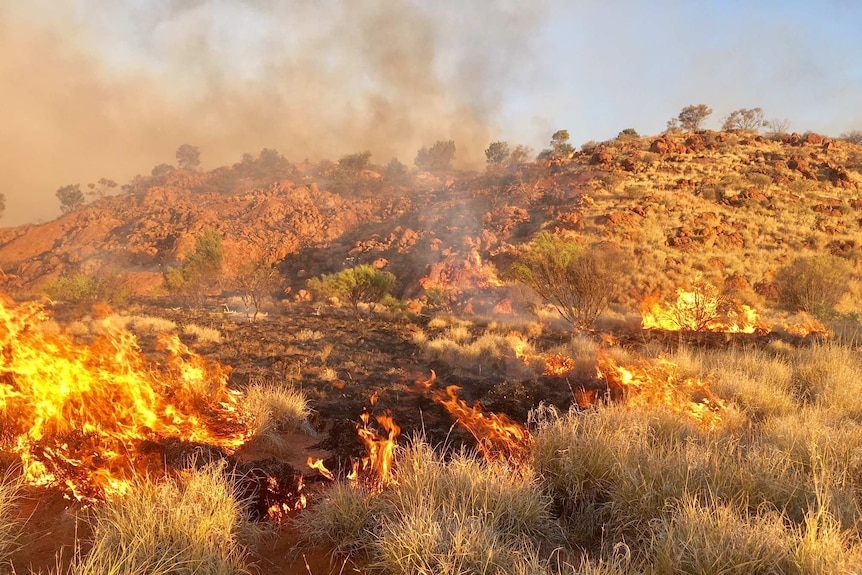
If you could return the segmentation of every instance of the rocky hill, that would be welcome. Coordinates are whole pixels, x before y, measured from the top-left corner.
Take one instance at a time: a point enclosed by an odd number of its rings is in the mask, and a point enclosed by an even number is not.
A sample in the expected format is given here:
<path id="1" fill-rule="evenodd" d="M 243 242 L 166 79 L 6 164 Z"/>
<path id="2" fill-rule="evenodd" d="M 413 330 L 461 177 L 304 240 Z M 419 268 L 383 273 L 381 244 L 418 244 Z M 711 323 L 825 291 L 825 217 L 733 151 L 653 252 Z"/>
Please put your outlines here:
<path id="1" fill-rule="evenodd" d="M 862 198 L 862 146 L 813 134 L 766 137 L 755 133 L 702 131 L 645 138 L 627 136 L 590 146 L 563 158 L 495 166 L 482 173 L 433 174 L 412 172 L 396 179 L 382 176 L 383 168 L 343 176 L 333 162 L 293 166 L 289 174 L 247 176 L 240 164 L 203 173 L 174 170 L 160 177 L 140 178 L 121 195 L 101 198 L 51 222 L 0 230 L 0 267 L 6 292 L 35 295 L 46 282 L 75 270 L 114 276 L 142 296 L 158 295 L 165 269 L 182 261 L 201 229 L 214 228 L 223 236 L 229 278 L 244 261 L 263 260 L 278 264 L 292 297 L 299 297 L 307 278 L 364 262 L 392 271 L 398 277 L 397 296 L 420 298 L 426 285 L 445 285 L 457 291 L 497 286 L 497 275 L 539 229 L 557 230 L 584 244 L 601 242 L 620 247 L 631 255 L 632 272 L 619 280 L 628 288 L 619 305 L 633 305 L 648 293 L 684 283 L 696 270 L 751 299 L 769 296 L 770 275 L 797 255 L 827 251 L 856 262 L 862 254 Z M 860 290 L 854 282 L 847 306 L 854 307 Z"/>

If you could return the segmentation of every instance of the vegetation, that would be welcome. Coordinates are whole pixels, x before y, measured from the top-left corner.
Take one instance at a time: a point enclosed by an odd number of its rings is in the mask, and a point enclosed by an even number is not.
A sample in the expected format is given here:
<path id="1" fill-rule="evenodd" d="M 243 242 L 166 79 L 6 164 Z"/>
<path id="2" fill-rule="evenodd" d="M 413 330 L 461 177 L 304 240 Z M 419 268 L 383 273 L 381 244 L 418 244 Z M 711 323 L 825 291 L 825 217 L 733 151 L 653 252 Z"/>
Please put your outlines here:
<path id="1" fill-rule="evenodd" d="M 70 184 L 59 188 L 55 194 L 60 202 L 61 211 L 65 214 L 70 213 L 76 209 L 84 203 L 84 195 L 80 188 L 80 184 Z"/>
<path id="2" fill-rule="evenodd" d="M 363 264 L 352 268 L 346 269 L 334 274 L 327 274 L 309 281 L 308 286 L 318 299 L 324 299 L 335 297 L 348 303 L 356 310 L 361 303 L 377 303 L 391 290 L 396 278 L 392 273 L 379 270 L 368 264 Z"/>
<path id="3" fill-rule="evenodd" d="M 87 308 L 99 303 L 104 303 L 112 305 L 123 305 L 130 296 L 128 288 L 122 286 L 118 276 L 100 276 L 80 270 L 50 281 L 43 286 L 44 293 L 57 302 L 64 302 L 79 308 Z"/>
<path id="4" fill-rule="evenodd" d="M 283 280 L 277 269 L 264 261 L 246 263 L 239 269 L 236 278 L 236 284 L 242 295 L 242 299 L 251 320 L 255 322 L 263 304 L 281 285 Z"/>
<path id="5" fill-rule="evenodd" d="M 782 269 L 776 274 L 775 283 L 779 290 L 782 306 L 791 311 L 804 311 L 819 317 L 826 318 L 834 314 L 834 308 L 846 291 L 851 272 L 849 264 L 843 259 L 830 255 L 818 255 L 798 258 Z"/>
<path id="6" fill-rule="evenodd" d="M 177 150 L 175 155 L 177 163 L 180 169 L 195 171 L 200 165 L 200 151 L 198 147 L 187 144 L 182 144 Z"/>
<path id="7" fill-rule="evenodd" d="M 220 284 L 224 253 L 221 235 L 215 230 L 211 228 L 205 228 L 196 236 L 194 249 L 186 255 L 185 261 L 179 266 L 168 270 L 165 280 L 166 287 L 171 293 L 185 297 L 189 305 L 199 308 L 203 305 L 203 300 L 205 295 Z"/>
<path id="8" fill-rule="evenodd" d="M 541 232 L 508 271 L 508 276 L 527 285 L 548 302 L 568 321 L 577 329 L 591 329 L 601 312 L 605 310 L 618 287 L 622 267 L 620 255 L 601 248 L 586 249 L 557 235 L 547 232 Z"/>
<path id="9" fill-rule="evenodd" d="M 729 130 L 758 130 L 768 125 L 768 123 L 764 118 L 762 108 L 757 108 L 749 109 L 741 108 L 730 113 L 723 121 L 721 129 L 726 131 Z"/>
<path id="10" fill-rule="evenodd" d="M 92 549 L 87 552 L 79 551 L 68 571 L 69 575 L 93 575 L 109 573 L 186 573 L 190 575 L 223 575 L 248 573 L 246 552 L 240 544 L 240 534 L 250 529 L 243 508 L 223 466 L 213 464 L 186 473 L 179 479 L 156 482 L 142 478 L 125 497 L 99 506 L 96 510 L 93 527 Z"/>
<path id="11" fill-rule="evenodd" d="M 668 129 L 672 131 L 679 129 L 690 132 L 700 130 L 703 123 L 713 112 L 711 108 L 704 104 L 685 106 L 677 117 L 668 122 Z"/>
<path id="12" fill-rule="evenodd" d="M 450 171 L 455 157 L 456 148 L 454 140 L 440 140 L 430 147 L 422 147 L 418 152 L 414 161 L 415 166 L 420 170 L 430 172 L 437 175 L 441 175 Z"/>

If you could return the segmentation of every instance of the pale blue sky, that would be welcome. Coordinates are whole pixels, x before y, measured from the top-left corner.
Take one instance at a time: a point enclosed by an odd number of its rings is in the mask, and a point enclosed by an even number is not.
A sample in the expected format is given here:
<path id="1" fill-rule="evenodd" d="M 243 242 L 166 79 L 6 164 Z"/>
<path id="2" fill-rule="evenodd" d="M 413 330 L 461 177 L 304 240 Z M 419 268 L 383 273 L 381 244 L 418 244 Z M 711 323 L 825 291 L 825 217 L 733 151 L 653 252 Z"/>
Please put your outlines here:
<path id="1" fill-rule="evenodd" d="M 767 119 L 788 119 L 792 130 L 813 130 L 834 136 L 862 125 L 862 1 L 746 1 L 618 0 L 614 1 L 416 0 L 185 0 L 0 0 L 0 126 L 0 189 L 7 197 L 6 226 L 58 214 L 54 191 L 63 184 L 92 182 L 104 176 L 123 181 L 162 162 L 173 162 L 174 151 L 183 142 L 200 146 L 205 168 L 237 161 L 242 154 L 274 146 L 294 162 L 370 149 L 380 164 L 395 156 L 410 164 L 418 147 L 442 138 L 455 138 L 460 159 L 480 163 L 487 143 L 498 138 L 541 149 L 556 129 L 569 129 L 574 144 L 611 138 L 628 126 L 645 135 L 658 133 L 687 104 L 706 103 L 716 111 L 708 126 L 718 128 L 722 116 L 737 108 L 763 107 Z"/>

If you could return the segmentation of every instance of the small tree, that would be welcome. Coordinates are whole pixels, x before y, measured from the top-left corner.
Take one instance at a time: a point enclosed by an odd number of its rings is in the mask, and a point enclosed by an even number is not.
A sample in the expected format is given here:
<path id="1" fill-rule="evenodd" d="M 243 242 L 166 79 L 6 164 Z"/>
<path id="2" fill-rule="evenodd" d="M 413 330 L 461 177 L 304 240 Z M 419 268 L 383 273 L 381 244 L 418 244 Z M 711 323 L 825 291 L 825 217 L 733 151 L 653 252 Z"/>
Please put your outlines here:
<path id="1" fill-rule="evenodd" d="M 762 109 L 758 107 L 751 109 L 742 108 L 732 112 L 724 119 L 721 129 L 726 131 L 729 130 L 751 130 L 755 131 L 767 126 L 768 124 L 764 117 Z"/>
<path id="2" fill-rule="evenodd" d="M 5 213 L 6 203 L 6 198 L 5 194 L 1 193 L 0 194 L 0 217 L 1 219 L 4 213 Z"/>
<path id="3" fill-rule="evenodd" d="M 626 128 L 620 132 L 617 136 L 617 140 L 622 140 L 640 138 L 639 133 L 633 128 Z"/>
<path id="4" fill-rule="evenodd" d="M 408 180 L 408 167 L 397 158 L 393 157 L 385 167 L 383 173 L 384 178 L 391 183 L 397 185 L 405 184 Z"/>
<path id="5" fill-rule="evenodd" d="M 620 254 L 598 248 L 586 249 L 557 235 L 543 231 L 532 241 L 527 250 L 507 271 L 508 277 L 524 283 L 552 305 L 559 313 L 577 329 L 590 329 L 618 290 L 622 262 Z"/>
<path id="6" fill-rule="evenodd" d="M 103 198 L 113 193 L 113 192 L 118 186 L 117 182 L 106 178 L 101 178 L 95 183 L 90 183 L 87 185 L 90 191 L 86 194 L 99 198 Z"/>
<path id="7" fill-rule="evenodd" d="M 768 121 L 766 126 L 768 134 L 774 134 L 779 135 L 787 133 L 790 127 L 790 120 L 785 118 L 783 119 L 773 119 Z"/>
<path id="8" fill-rule="evenodd" d="M 779 291 L 781 304 L 790 311 L 804 311 L 821 318 L 826 318 L 833 314 L 835 306 L 847 290 L 847 286 L 851 275 L 850 265 L 847 261 L 836 256 L 826 254 L 798 258 L 777 272 L 774 282 Z"/>
<path id="9" fill-rule="evenodd" d="M 488 167 L 492 169 L 501 167 L 505 165 L 511 156 L 511 151 L 508 143 L 503 141 L 496 141 L 491 143 L 485 151 L 485 154 Z"/>
<path id="10" fill-rule="evenodd" d="M 160 177 L 168 175 L 176 169 L 174 166 L 166 163 L 161 163 L 154 167 L 151 171 L 151 175 L 154 177 Z"/>
<path id="11" fill-rule="evenodd" d="M 183 144 L 177 149 L 175 156 L 180 169 L 194 171 L 200 166 L 200 151 L 198 147 L 187 144 Z"/>
<path id="12" fill-rule="evenodd" d="M 65 214 L 72 212 L 84 203 L 84 195 L 80 188 L 80 184 L 70 184 L 59 188 L 56 192 L 56 196 L 60 202 L 61 211 Z"/>
<path id="13" fill-rule="evenodd" d="M 862 144 L 862 130 L 854 130 L 840 134 L 840 140 L 841 139 L 854 144 Z"/>
<path id="14" fill-rule="evenodd" d="M 263 303 L 280 287 L 283 278 L 275 267 L 263 261 L 247 263 L 241 267 L 236 277 L 236 284 L 242 294 L 242 300 L 248 310 L 253 310 L 250 320 L 255 322 Z"/>
<path id="15" fill-rule="evenodd" d="M 700 130 L 702 124 L 709 115 L 714 111 L 704 104 L 692 105 L 683 108 L 678 116 L 679 126 L 682 129 L 688 131 L 696 131 Z"/>
<path id="16" fill-rule="evenodd" d="M 391 290 L 396 278 L 392 273 L 379 270 L 368 264 L 363 264 L 352 268 L 346 269 L 334 274 L 327 274 L 318 279 L 313 279 L 308 282 L 309 289 L 318 297 L 329 297 L 334 296 L 347 302 L 357 311 L 359 303 L 377 303 Z"/>
<path id="17" fill-rule="evenodd" d="M 98 303 L 104 303 L 114 305 L 121 305 L 127 302 L 130 295 L 129 290 L 123 286 L 118 276 L 98 276 L 78 270 L 64 275 L 47 283 L 43 287 L 44 292 L 55 301 L 64 302 L 78 308 L 88 308 Z"/>
<path id="18" fill-rule="evenodd" d="M 414 160 L 415 166 L 421 170 L 437 174 L 447 173 L 451 168 L 451 165 L 454 160 L 456 149 L 454 140 L 438 140 L 431 148 L 424 147 L 419 150 Z"/>
<path id="19" fill-rule="evenodd" d="M 539 154 L 538 159 L 547 160 L 554 160 L 558 161 L 568 158 L 574 151 L 574 147 L 569 143 L 570 137 L 568 130 L 557 130 L 552 136 L 550 143 L 550 148 L 544 150 Z"/>
<path id="20" fill-rule="evenodd" d="M 169 291 L 186 297 L 191 305 L 201 308 L 205 294 L 217 287 L 220 281 L 224 257 L 224 252 L 221 235 L 215 230 L 211 228 L 204 228 L 196 238 L 194 250 L 186 255 L 186 260 L 178 267 L 169 269 L 166 274 L 165 279 L 166 286 Z"/>

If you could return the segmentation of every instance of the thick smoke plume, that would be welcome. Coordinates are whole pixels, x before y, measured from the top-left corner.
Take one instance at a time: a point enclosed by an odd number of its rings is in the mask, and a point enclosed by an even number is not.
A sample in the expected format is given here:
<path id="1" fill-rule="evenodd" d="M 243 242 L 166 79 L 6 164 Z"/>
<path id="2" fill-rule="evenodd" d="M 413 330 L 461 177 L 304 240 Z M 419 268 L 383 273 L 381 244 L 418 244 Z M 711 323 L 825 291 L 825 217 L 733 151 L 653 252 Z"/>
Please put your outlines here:
<path id="1" fill-rule="evenodd" d="M 530 10 L 511 0 L 421 3 L 405 0 L 229 1 L 105 2 L 98 0 L 34 1 L 0 0 L 0 107 L 5 113 L 0 138 L 0 191 L 8 197 L 3 226 L 55 217 L 59 211 L 54 192 L 63 184 L 94 182 L 103 176 L 122 182 L 163 162 L 174 163 L 174 151 L 183 143 L 200 146 L 204 168 L 238 161 L 243 153 L 274 147 L 291 160 L 330 158 L 366 149 L 382 164 L 394 156 L 410 164 L 418 148 L 440 139 L 455 139 L 460 163 L 479 162 L 485 145 L 499 132 L 493 123 L 503 85 L 517 83 L 530 56 L 530 42 L 543 18 L 543 4 L 530 3 Z"/>

